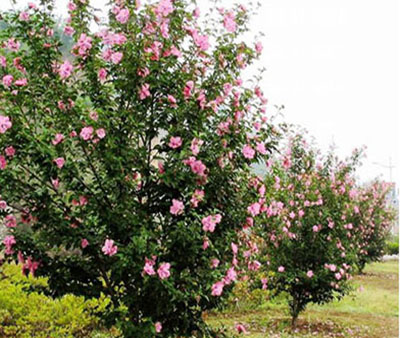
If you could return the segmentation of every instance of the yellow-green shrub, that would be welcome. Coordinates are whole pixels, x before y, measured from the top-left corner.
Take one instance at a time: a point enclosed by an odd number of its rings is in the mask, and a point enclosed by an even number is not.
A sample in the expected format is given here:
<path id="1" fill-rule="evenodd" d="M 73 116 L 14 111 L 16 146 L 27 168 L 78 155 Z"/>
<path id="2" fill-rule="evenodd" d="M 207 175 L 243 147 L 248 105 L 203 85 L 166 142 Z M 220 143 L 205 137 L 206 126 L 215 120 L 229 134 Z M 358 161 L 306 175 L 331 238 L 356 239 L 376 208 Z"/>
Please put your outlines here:
<path id="1" fill-rule="evenodd" d="M 40 290 L 47 288 L 47 282 L 45 278 L 40 278 L 26 277 L 22 275 L 20 267 L 14 264 L 6 264 L 0 268 L 0 337 L 18 337 L 23 338 L 28 337 L 45 338 L 50 337 L 54 338 L 61 337 L 89 337 L 94 329 L 98 327 L 98 320 L 95 313 L 103 311 L 107 305 L 108 301 L 104 297 L 97 300 L 86 300 L 82 297 L 78 297 L 71 295 L 67 295 L 59 299 L 53 299 L 43 294 Z"/>

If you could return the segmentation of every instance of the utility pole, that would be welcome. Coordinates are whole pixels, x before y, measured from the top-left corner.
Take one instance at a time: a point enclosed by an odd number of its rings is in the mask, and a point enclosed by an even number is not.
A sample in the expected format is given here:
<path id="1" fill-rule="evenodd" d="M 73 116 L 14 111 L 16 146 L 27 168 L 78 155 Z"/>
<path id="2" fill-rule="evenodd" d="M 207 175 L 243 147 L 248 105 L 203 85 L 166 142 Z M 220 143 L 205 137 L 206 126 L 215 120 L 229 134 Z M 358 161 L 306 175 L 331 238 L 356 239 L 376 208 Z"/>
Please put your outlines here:
<path id="1" fill-rule="evenodd" d="M 389 156 L 389 165 L 387 165 L 380 163 L 376 162 L 372 162 L 373 164 L 389 169 L 389 175 L 390 183 L 392 183 L 392 172 L 394 168 L 396 168 L 397 167 L 392 164 L 391 156 L 390 158 Z"/>

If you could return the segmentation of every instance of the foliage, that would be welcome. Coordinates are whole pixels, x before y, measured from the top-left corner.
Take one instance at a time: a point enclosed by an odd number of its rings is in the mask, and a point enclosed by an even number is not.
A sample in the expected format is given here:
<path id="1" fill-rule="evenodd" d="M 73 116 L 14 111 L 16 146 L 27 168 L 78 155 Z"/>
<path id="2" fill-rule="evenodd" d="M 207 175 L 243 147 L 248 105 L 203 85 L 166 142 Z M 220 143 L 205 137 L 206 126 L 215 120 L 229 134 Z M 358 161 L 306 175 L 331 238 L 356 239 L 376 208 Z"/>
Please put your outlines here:
<path id="1" fill-rule="evenodd" d="M 398 238 L 397 236 L 397 240 L 391 241 L 386 241 L 386 244 L 385 253 L 389 255 L 399 255 L 399 243 Z"/>
<path id="2" fill-rule="evenodd" d="M 0 336 L 3 337 L 68 337 L 88 337 L 89 333 L 95 328 L 99 326 L 99 322 L 96 313 L 104 310 L 108 302 L 106 299 L 102 298 L 98 300 L 94 299 L 85 301 L 83 297 L 78 297 L 71 295 L 67 295 L 59 299 L 55 300 L 44 295 L 42 291 L 47 288 L 47 284 L 46 279 L 42 278 L 25 277 L 21 273 L 21 267 L 13 264 L 2 265 L 0 279 Z"/>
<path id="3" fill-rule="evenodd" d="M 1 111 L 0 122 L 0 157 L 1 215 L 9 233 L 2 243 L 6 256 L 22 263 L 24 273 L 48 277 L 49 294 L 56 297 L 70 293 L 91 298 L 105 294 L 111 300 L 103 319 L 110 325 L 118 323 L 126 337 L 212 335 L 202 319 L 203 311 L 221 305 L 235 281 L 236 258 L 230 247 L 246 220 L 247 192 L 252 163 L 268 159 L 276 146 L 277 132 L 265 115 L 267 102 L 255 80 L 248 87 L 240 78 L 240 73 L 260 55 L 263 46 L 242 41 L 240 36 L 247 31 L 250 12 L 242 6 L 213 11 L 205 16 L 207 23 L 201 26 L 195 1 L 167 0 L 141 6 L 139 1 L 115 2 L 109 13 L 109 23 L 94 34 L 89 28 L 95 19 L 92 9 L 85 0 L 72 0 L 68 6 L 69 20 L 63 31 L 73 38 L 72 59 L 63 59 L 60 34 L 54 34 L 53 0 L 42 0 L 40 6 L 30 5 L 25 10 L 4 12 L 1 17 L 8 27 L 0 32 Z"/>

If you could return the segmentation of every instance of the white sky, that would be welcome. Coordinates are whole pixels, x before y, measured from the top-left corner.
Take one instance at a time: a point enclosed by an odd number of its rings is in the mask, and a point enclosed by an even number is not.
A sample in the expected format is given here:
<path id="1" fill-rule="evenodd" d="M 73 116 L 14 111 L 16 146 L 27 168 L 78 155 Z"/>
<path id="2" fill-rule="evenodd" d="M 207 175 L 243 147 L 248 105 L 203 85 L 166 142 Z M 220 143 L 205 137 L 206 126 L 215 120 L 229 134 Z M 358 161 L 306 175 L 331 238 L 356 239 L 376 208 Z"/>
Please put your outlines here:
<path id="1" fill-rule="evenodd" d="M 399 44 L 400 35 L 398 22 L 400 18 L 398 0 L 260 0 L 263 4 L 259 15 L 252 23 L 254 32 L 261 31 L 266 35 L 261 40 L 264 45 L 264 52 L 260 65 L 267 68 L 262 87 L 271 105 L 284 105 L 286 121 L 304 126 L 315 138 L 320 147 L 324 150 L 334 141 L 337 147 L 337 154 L 342 157 L 349 155 L 353 148 L 366 145 L 368 157 L 359 172 L 360 178 L 365 181 L 380 175 L 389 181 L 389 170 L 372 163 L 377 162 L 387 166 L 390 158 L 396 167 L 393 171 L 393 178 L 400 186 L 400 138 L 399 133 L 400 129 Z M 91 4 L 102 9 L 107 0 L 91 0 Z M 65 9 L 67 0 L 56 0 L 58 8 Z M 200 8 L 206 4 L 206 0 L 198 0 Z M 6 7 L 5 0 L 1 0 L 0 8 Z M 20 4 L 26 4 L 29 0 L 20 0 Z M 224 4 L 230 4 L 234 1 L 224 0 Z"/>

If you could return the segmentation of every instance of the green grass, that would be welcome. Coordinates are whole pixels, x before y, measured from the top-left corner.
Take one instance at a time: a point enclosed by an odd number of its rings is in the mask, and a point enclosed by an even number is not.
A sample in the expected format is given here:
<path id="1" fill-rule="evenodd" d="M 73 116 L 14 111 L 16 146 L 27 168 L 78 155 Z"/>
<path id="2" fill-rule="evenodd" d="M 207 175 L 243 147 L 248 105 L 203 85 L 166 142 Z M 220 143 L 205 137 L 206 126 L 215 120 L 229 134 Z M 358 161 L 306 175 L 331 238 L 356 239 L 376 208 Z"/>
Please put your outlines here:
<path id="1" fill-rule="evenodd" d="M 230 331 L 230 335 L 234 334 L 232 329 L 235 323 L 244 324 L 250 333 L 245 336 L 250 338 L 271 337 L 350 337 L 387 338 L 398 337 L 398 317 L 399 287 L 398 280 L 399 274 L 398 261 L 369 264 L 366 268 L 364 274 L 356 276 L 353 283 L 355 289 L 353 293 L 338 301 L 320 306 L 311 304 L 300 317 L 297 332 L 290 332 L 290 320 L 287 309 L 282 301 L 264 303 L 256 309 L 246 311 L 239 306 L 236 311 L 231 311 L 210 315 L 208 322 L 214 326 L 225 325 Z"/>

